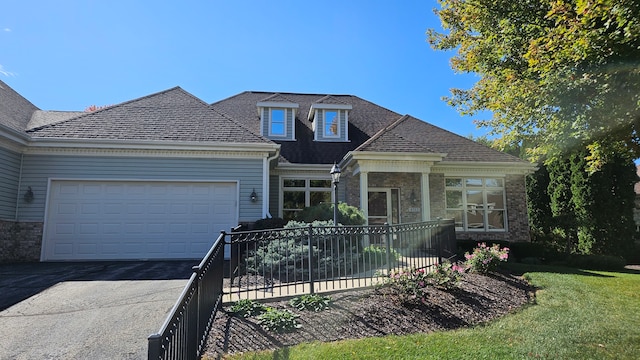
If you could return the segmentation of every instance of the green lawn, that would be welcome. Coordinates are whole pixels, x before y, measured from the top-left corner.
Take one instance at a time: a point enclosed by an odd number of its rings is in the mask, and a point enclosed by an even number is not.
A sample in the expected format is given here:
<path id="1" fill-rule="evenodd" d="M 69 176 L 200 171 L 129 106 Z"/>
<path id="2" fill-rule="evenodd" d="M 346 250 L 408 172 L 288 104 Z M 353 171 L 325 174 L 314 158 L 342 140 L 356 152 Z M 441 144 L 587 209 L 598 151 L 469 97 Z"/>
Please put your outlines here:
<path id="1" fill-rule="evenodd" d="M 609 272 L 583 271 L 558 267 L 513 265 L 514 271 L 521 271 L 537 288 L 536 303 L 484 326 L 454 331 L 345 341 L 330 343 L 311 343 L 269 352 L 253 353 L 231 358 L 237 359 L 453 359 L 640 359 L 640 272 Z"/>

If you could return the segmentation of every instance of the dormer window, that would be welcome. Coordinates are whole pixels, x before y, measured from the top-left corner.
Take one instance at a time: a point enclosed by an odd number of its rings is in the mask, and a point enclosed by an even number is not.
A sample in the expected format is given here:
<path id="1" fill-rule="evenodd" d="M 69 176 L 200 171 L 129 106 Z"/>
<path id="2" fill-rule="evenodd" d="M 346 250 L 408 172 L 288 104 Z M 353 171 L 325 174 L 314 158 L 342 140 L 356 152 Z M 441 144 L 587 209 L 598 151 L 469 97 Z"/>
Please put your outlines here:
<path id="1" fill-rule="evenodd" d="M 279 108 L 270 108 L 269 127 L 269 136 L 286 136 L 285 109 Z"/>
<path id="2" fill-rule="evenodd" d="M 352 108 L 351 105 L 340 103 L 315 103 L 311 105 L 308 119 L 313 122 L 314 140 L 319 141 L 345 142 L 349 141 L 348 136 L 348 120 L 349 112 Z"/>
<path id="3" fill-rule="evenodd" d="M 339 118 L 339 111 L 335 110 L 324 110 L 324 137 L 329 138 L 340 138 L 339 123 L 340 123 Z"/>
<path id="4" fill-rule="evenodd" d="M 257 103 L 258 111 L 261 122 L 261 134 L 269 139 L 276 140 L 291 141 L 295 140 L 295 113 L 299 106 L 298 104 L 290 102 L 279 94 L 276 94 L 263 101 Z"/>

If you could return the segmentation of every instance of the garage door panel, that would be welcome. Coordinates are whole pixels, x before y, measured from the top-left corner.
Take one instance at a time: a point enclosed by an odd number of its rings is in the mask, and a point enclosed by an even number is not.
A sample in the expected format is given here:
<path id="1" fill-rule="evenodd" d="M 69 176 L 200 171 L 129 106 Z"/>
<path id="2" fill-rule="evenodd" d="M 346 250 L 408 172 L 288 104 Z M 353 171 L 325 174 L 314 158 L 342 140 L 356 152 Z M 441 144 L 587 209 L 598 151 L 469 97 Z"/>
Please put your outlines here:
<path id="1" fill-rule="evenodd" d="M 237 225 L 237 185 L 233 183 L 152 182 L 88 181 L 52 181 L 43 246 L 43 260 L 143 259 L 198 258 L 204 256 L 221 231 Z"/>

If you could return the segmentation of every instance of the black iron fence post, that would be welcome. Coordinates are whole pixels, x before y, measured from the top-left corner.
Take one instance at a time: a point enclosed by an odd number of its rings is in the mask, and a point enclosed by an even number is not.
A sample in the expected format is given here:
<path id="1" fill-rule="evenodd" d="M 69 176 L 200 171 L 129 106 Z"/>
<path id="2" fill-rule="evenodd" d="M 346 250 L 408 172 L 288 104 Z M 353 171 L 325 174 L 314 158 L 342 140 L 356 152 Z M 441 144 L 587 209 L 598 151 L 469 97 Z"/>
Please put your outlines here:
<path id="1" fill-rule="evenodd" d="M 314 295 L 314 277 L 313 254 L 312 241 L 313 237 L 312 234 L 313 228 L 311 224 L 309 224 L 308 231 L 308 259 L 309 275 L 310 293 Z"/>
<path id="2" fill-rule="evenodd" d="M 437 245 L 438 263 L 438 264 L 442 264 L 442 254 L 443 248 L 442 250 L 443 245 L 442 242 L 443 235 L 442 222 L 442 218 L 438 217 L 437 220 L 436 241 Z"/>

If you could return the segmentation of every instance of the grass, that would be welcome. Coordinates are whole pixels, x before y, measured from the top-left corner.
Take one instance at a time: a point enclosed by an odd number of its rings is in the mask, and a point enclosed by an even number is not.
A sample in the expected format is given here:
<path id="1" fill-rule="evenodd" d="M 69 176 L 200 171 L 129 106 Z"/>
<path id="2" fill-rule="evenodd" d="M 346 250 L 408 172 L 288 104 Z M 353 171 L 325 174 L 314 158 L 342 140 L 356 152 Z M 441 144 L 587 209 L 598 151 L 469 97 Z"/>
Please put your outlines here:
<path id="1" fill-rule="evenodd" d="M 512 270 L 519 271 L 537 287 L 536 302 L 512 314 L 482 326 L 454 331 L 342 341 L 330 343 L 310 343 L 273 351 L 228 356 L 229 359 L 458 359 L 637 359 L 640 352 L 640 272 L 613 272 L 583 271 L 565 268 L 515 264 Z"/>

